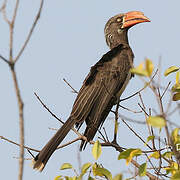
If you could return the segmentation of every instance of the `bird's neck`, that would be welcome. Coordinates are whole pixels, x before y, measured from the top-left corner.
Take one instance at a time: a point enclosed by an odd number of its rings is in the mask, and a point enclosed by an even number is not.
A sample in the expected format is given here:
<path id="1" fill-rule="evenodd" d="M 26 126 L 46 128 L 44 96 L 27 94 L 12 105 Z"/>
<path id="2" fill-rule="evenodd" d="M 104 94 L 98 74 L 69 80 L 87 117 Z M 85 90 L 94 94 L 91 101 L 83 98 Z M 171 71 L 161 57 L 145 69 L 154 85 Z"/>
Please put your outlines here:
<path id="1" fill-rule="evenodd" d="M 110 49 L 114 49 L 113 48 L 118 46 L 120 44 L 128 45 L 129 47 L 128 35 L 127 37 L 127 32 L 122 33 L 124 34 L 118 34 L 117 32 L 116 36 L 115 34 L 112 42 L 110 45 Z"/>

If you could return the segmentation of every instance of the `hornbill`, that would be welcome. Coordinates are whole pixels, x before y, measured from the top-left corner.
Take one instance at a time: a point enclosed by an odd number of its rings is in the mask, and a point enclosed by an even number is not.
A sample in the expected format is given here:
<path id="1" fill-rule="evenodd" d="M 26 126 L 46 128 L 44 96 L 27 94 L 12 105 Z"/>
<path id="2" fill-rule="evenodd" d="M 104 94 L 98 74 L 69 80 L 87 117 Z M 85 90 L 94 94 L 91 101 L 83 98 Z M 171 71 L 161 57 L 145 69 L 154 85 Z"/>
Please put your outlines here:
<path id="1" fill-rule="evenodd" d="M 80 127 L 85 120 L 87 126 L 83 135 L 87 137 L 87 141 L 82 140 L 80 150 L 84 149 L 88 141 L 93 139 L 98 129 L 102 125 L 112 108 L 117 102 L 131 77 L 130 69 L 133 65 L 133 53 L 129 45 L 127 33 L 129 28 L 136 24 L 144 22 L 151 22 L 142 12 L 136 11 L 132 11 L 127 13 L 117 15 L 109 19 L 105 26 L 104 31 L 107 44 L 110 48 L 110 51 L 103 55 L 101 59 L 92 67 L 89 73 L 85 79 L 81 88 L 74 103 L 71 114 L 67 120 L 43 148 L 37 156 L 33 160 L 33 168 L 42 171 L 44 168 L 47 162 L 57 147 L 63 140 L 73 126 Z"/>

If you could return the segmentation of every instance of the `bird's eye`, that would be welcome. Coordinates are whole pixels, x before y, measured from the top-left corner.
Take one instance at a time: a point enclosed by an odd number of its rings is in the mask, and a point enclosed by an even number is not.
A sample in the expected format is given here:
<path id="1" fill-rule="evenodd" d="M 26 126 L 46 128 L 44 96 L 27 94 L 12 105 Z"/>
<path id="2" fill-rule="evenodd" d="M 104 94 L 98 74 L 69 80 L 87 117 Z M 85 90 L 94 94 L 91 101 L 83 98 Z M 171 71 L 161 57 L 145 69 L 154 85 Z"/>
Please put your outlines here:
<path id="1" fill-rule="evenodd" d="M 109 34 L 108 37 L 110 40 L 112 38 L 112 34 Z"/>
<path id="2" fill-rule="evenodd" d="M 117 18 L 116 22 L 117 21 L 118 22 L 122 22 L 122 19 L 121 18 Z"/>

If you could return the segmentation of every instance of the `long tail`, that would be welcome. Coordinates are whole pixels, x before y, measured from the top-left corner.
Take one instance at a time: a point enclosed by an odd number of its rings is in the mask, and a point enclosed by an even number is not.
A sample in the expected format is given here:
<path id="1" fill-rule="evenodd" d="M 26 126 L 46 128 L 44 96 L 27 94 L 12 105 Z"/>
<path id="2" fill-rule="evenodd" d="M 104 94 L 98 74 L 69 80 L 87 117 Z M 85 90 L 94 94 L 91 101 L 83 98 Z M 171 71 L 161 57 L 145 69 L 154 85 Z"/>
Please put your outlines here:
<path id="1" fill-rule="evenodd" d="M 87 144 L 87 141 L 89 142 L 89 141 L 93 140 L 94 137 L 98 129 L 98 126 L 97 128 L 95 127 L 88 127 L 88 124 L 84 133 L 84 135 L 87 139 L 88 140 L 86 141 L 82 140 L 80 147 L 80 151 L 84 150 Z"/>
<path id="2" fill-rule="evenodd" d="M 40 152 L 33 160 L 33 169 L 38 169 L 36 170 L 42 171 L 44 168 L 49 159 L 58 146 L 63 140 L 75 123 L 75 120 L 68 118 L 68 119 L 63 125 L 56 133 L 48 142 L 43 148 Z"/>

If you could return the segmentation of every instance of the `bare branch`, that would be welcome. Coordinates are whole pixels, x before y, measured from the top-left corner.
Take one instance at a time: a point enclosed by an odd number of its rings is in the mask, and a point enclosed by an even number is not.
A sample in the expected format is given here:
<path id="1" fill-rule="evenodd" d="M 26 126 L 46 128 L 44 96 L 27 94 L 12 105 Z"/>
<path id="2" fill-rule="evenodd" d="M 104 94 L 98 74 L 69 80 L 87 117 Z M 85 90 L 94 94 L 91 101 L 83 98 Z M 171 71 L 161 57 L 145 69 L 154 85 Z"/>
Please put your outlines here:
<path id="1" fill-rule="evenodd" d="M 118 125 L 118 121 L 119 115 L 118 116 L 119 105 L 119 101 L 118 101 L 116 106 L 115 115 L 115 119 L 114 130 L 114 134 L 113 143 L 117 144 L 117 139 Z"/>
<path id="2" fill-rule="evenodd" d="M 2 60 L 8 64 L 9 64 L 9 61 L 1 55 L 0 56 L 0 57 Z"/>
<path id="3" fill-rule="evenodd" d="M 147 117 L 149 116 L 147 112 L 146 113 L 146 108 L 144 104 L 143 97 L 142 99 L 141 93 L 139 93 L 139 97 L 142 105 L 142 108 L 140 104 L 138 104 L 144 112 L 145 114 L 146 123 L 148 130 L 150 136 L 151 134 L 150 127 L 148 123 L 147 122 Z"/>
<path id="4" fill-rule="evenodd" d="M 71 84 L 67 82 L 65 78 L 63 78 L 63 80 L 73 91 L 71 92 L 76 93 L 78 93 L 78 91 L 77 91 L 70 85 Z"/>
<path id="5" fill-rule="evenodd" d="M 47 107 L 36 93 L 34 93 L 37 98 L 39 101 L 48 112 L 56 119 L 63 124 L 65 123 L 59 118 Z M 81 137 L 82 136 L 75 128 L 71 128 L 77 135 Z"/>
<path id="6" fill-rule="evenodd" d="M 156 75 L 158 71 L 158 68 L 155 73 L 147 84 L 141 89 L 135 93 L 131 95 L 130 96 L 123 99 L 120 99 L 120 103 L 122 101 L 124 101 L 131 98 L 135 96 L 141 92 L 145 89 L 147 88 L 145 87 L 148 87 Z"/>
<path id="7" fill-rule="evenodd" d="M 2 139 L 8 142 L 20 147 L 20 144 L 17 143 L 13 141 L 2 136 L 0 136 L 0 139 Z M 41 152 L 38 150 L 27 146 L 23 146 L 23 148 L 33 151 L 37 152 Z"/>
<path id="8" fill-rule="evenodd" d="M 127 121 L 135 123 L 144 125 L 145 124 L 147 123 L 144 121 L 140 121 L 129 118 L 121 114 L 119 114 L 119 117 L 125 119 Z"/>
<path id="9" fill-rule="evenodd" d="M 84 137 L 82 136 L 80 136 L 75 139 L 64 144 L 57 147 L 57 149 L 59 149 L 67 146 L 74 143 L 74 142 L 84 139 Z M 86 138 L 86 140 L 87 140 L 87 139 Z"/>
<path id="10" fill-rule="evenodd" d="M 4 2 L 0 10 L 2 12 L 4 20 L 9 26 L 10 24 L 10 22 L 8 18 L 7 17 L 6 10 L 7 0 L 4 0 Z"/>
<path id="11" fill-rule="evenodd" d="M 106 137 L 106 139 L 109 143 L 109 139 L 107 135 L 106 129 L 103 127 L 104 132 Z"/>
<path id="12" fill-rule="evenodd" d="M 143 108 L 139 102 L 138 105 L 147 116 L 149 116 L 149 115 L 144 108 L 144 106 Z"/>
<path id="13" fill-rule="evenodd" d="M 56 150 L 62 148 L 71 144 L 79 140 L 83 140 L 82 139 L 87 141 L 86 137 L 82 135 L 82 136 L 77 137 L 77 138 L 62 145 L 58 146 Z M 0 136 L 0 139 L 2 139 L 10 143 L 20 147 L 20 144 L 17 143 L 13 141 L 2 136 Z M 24 149 L 30 150 L 35 152 L 39 152 L 41 151 L 27 146 L 23 146 Z M 91 141 L 91 144 L 95 142 Z"/>
<path id="14" fill-rule="evenodd" d="M 160 98 L 161 100 L 167 91 L 171 83 L 170 81 L 167 86 L 161 96 Z"/>
<path id="15" fill-rule="evenodd" d="M 152 149 L 140 136 L 127 124 L 125 120 L 121 118 L 122 122 L 132 131 L 135 135 L 136 136 L 145 144 L 146 144 L 148 148 L 152 150 Z"/>
<path id="16" fill-rule="evenodd" d="M 19 0 L 16 0 L 15 9 L 14 7 L 13 17 L 9 24 L 10 37 L 9 42 L 9 60 L 11 63 L 12 65 L 13 59 L 13 48 L 14 34 L 14 29 L 15 21 L 16 17 L 19 4 Z"/>
<path id="17" fill-rule="evenodd" d="M 23 112 L 24 106 L 24 102 L 23 104 L 22 98 L 20 93 L 20 89 L 18 83 L 17 77 L 14 69 L 14 66 L 11 66 L 11 71 L 13 79 L 16 95 L 18 103 L 19 115 L 19 120 L 20 136 L 20 148 L 19 165 L 19 180 L 22 180 L 23 173 L 24 157 L 24 110 Z"/>
<path id="18" fill-rule="evenodd" d="M 133 113 L 142 113 L 142 111 L 135 111 L 121 105 L 118 106 L 124 109 Z"/>
<path id="19" fill-rule="evenodd" d="M 31 37 L 33 32 L 40 17 L 44 1 L 45 0 L 41 0 L 41 1 L 40 5 L 39 10 L 36 16 L 33 24 L 31 28 L 25 41 L 18 54 L 14 60 L 14 63 L 16 63 L 18 59 L 19 59 L 28 43 Z"/>
<path id="20" fill-rule="evenodd" d="M 19 4 L 19 0 L 16 0 L 16 4 L 14 10 L 13 17 L 11 23 L 14 24 L 15 23 L 16 15 L 17 17 L 17 12 Z"/>
<path id="21" fill-rule="evenodd" d="M 99 129 L 98 131 L 102 137 L 103 138 L 99 137 L 99 138 L 105 142 L 107 141 L 107 140 L 103 134 Z"/>

